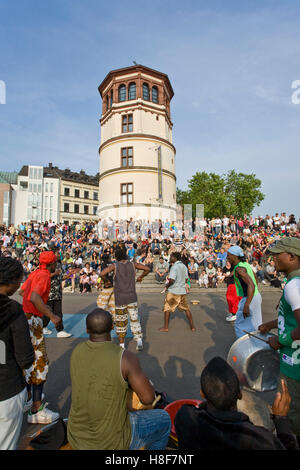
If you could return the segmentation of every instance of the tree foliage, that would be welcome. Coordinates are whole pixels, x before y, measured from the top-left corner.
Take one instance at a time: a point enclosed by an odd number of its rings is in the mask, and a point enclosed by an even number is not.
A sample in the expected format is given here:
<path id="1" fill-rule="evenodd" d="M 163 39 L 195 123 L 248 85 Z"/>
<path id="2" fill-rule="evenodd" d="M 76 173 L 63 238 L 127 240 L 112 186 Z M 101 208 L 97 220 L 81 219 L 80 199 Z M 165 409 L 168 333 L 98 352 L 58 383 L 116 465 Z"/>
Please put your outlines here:
<path id="1" fill-rule="evenodd" d="M 183 191 L 177 188 L 177 204 L 183 205 L 186 204 L 204 204 L 204 215 L 209 218 L 232 214 L 239 217 L 246 215 L 250 215 L 255 206 L 259 206 L 264 199 L 264 195 L 261 191 L 261 181 L 253 174 L 236 173 L 233 169 L 226 174 L 220 175 L 214 173 L 198 172 L 188 181 L 188 191 Z"/>

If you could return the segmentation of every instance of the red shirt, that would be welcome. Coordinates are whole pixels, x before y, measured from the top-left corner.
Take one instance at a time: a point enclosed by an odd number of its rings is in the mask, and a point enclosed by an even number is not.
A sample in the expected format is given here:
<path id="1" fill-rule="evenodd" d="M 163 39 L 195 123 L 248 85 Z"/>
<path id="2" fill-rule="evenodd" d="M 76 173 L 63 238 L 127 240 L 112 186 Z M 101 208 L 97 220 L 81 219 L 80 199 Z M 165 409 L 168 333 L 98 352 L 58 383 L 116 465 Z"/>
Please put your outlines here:
<path id="1" fill-rule="evenodd" d="M 30 274 L 28 278 L 22 286 L 22 290 L 24 291 L 23 300 L 23 309 L 25 313 L 30 313 L 34 315 L 43 318 L 43 313 L 39 312 L 30 300 L 32 292 L 35 292 L 41 296 L 45 304 L 47 303 L 50 291 L 51 283 L 51 277 L 50 272 L 46 269 L 42 269 L 40 268 Z"/>

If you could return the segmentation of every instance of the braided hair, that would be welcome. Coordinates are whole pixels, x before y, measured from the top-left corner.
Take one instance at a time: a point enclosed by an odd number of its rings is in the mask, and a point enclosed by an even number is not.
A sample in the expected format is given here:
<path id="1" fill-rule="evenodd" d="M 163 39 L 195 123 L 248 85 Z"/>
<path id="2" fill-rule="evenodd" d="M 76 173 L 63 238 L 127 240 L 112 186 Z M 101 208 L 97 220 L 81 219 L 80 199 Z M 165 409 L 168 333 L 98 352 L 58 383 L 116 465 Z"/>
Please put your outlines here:
<path id="1" fill-rule="evenodd" d="M 23 267 L 20 261 L 17 260 L 10 257 L 0 257 L 0 285 L 8 285 L 17 281 L 23 276 L 24 272 Z"/>

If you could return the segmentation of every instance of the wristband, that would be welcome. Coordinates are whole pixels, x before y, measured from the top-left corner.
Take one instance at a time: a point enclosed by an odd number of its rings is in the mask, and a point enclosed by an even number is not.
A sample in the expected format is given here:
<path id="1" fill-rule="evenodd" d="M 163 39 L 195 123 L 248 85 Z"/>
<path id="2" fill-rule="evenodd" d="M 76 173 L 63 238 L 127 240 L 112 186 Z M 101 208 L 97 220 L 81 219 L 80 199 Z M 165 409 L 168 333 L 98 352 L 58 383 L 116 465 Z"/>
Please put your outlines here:
<path id="1" fill-rule="evenodd" d="M 279 343 L 284 346 L 291 346 L 294 341 L 291 336 L 291 333 L 289 332 L 282 335 L 279 335 L 278 340 L 279 338 Z"/>

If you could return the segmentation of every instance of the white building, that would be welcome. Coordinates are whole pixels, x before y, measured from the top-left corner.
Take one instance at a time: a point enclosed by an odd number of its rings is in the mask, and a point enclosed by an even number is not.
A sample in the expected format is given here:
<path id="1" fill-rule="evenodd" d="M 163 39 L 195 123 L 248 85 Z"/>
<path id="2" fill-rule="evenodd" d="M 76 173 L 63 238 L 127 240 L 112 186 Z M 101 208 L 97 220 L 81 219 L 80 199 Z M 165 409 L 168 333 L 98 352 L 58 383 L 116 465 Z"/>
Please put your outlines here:
<path id="1" fill-rule="evenodd" d="M 129 67 L 112 71 L 108 74 L 99 87 L 99 91 L 102 98 L 101 135 L 99 192 L 101 196 L 99 208 L 99 216 L 102 220 L 110 217 L 116 220 L 134 218 L 149 220 L 176 220 L 176 201 L 175 148 L 172 143 L 172 125 L 170 111 L 170 102 L 174 94 L 168 76 L 162 73 L 140 65 Z"/>
<path id="2" fill-rule="evenodd" d="M 17 179 L 17 184 L 13 186 L 14 192 L 13 198 L 14 214 L 12 221 L 16 226 L 23 222 L 35 221 L 42 222 L 51 220 L 55 222 L 59 222 L 59 192 L 60 182 L 59 178 L 51 177 L 44 177 L 44 170 L 42 166 L 28 165 L 22 167 Z"/>

